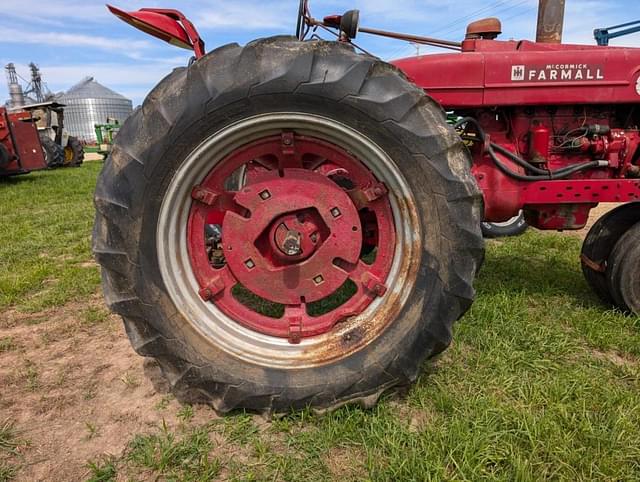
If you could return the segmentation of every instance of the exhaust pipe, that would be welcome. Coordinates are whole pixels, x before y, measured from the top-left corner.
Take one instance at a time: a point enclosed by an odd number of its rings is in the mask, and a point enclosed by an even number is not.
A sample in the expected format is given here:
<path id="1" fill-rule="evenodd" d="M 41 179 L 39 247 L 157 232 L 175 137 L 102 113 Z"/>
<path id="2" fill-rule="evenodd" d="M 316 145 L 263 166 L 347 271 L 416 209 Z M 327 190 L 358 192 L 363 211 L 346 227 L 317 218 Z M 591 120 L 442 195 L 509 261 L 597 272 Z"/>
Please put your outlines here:
<path id="1" fill-rule="evenodd" d="M 536 42 L 543 43 L 549 43 L 558 44 L 562 42 L 563 27 L 565 8 L 565 0 L 540 0 L 538 14 Z"/>

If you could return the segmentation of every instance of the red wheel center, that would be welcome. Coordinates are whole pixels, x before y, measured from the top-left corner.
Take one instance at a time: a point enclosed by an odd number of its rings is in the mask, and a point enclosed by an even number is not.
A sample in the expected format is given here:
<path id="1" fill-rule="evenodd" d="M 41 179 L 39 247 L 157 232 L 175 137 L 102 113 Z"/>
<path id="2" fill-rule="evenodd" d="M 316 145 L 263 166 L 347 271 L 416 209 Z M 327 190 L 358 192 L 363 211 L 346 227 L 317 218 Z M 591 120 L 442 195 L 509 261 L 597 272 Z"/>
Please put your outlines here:
<path id="1" fill-rule="evenodd" d="M 192 191 L 192 205 L 187 233 L 191 263 L 202 299 L 212 303 L 238 323 L 263 334 L 288 338 L 293 343 L 331 330 L 340 320 L 362 313 L 374 299 L 386 294 L 385 282 L 392 266 L 396 239 L 392 212 L 387 189 L 363 163 L 336 145 L 323 140 L 284 131 L 280 134 L 263 138 L 238 148 L 218 163 Z M 350 294 L 345 295 L 345 287 L 350 284 Z"/>
<path id="2" fill-rule="evenodd" d="M 234 276 L 248 289 L 259 296 L 282 304 L 291 305 L 320 300 L 337 290 L 345 281 L 348 275 L 335 261 L 352 264 L 357 264 L 362 246 L 362 237 L 353 234 L 362 230 L 358 212 L 348 195 L 336 184 L 321 174 L 301 169 L 284 169 L 282 177 L 276 172 L 269 171 L 260 175 L 260 180 L 245 188 L 235 196 L 235 202 L 247 209 L 250 215 L 245 217 L 232 212 L 227 213 L 223 225 L 225 258 Z"/>

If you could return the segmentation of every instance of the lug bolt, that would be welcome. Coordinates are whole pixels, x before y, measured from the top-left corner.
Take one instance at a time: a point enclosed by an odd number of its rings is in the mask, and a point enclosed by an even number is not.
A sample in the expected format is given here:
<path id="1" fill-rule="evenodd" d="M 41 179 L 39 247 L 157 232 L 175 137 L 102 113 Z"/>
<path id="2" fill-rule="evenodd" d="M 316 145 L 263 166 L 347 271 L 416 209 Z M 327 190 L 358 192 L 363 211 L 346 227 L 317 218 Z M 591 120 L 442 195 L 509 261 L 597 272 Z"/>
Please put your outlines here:
<path id="1" fill-rule="evenodd" d="M 200 297 L 205 301 L 209 301 L 212 299 L 213 295 L 213 294 L 209 288 L 204 288 L 199 291 L 199 293 Z"/>
<path id="2" fill-rule="evenodd" d="M 319 285 L 323 283 L 324 281 L 324 279 L 322 275 L 319 275 L 315 277 L 314 276 L 313 280 L 316 285 Z"/>
<path id="3" fill-rule="evenodd" d="M 336 207 L 335 207 L 331 209 L 331 215 L 335 218 L 339 217 L 341 215 L 341 211 Z"/>
<path id="4" fill-rule="evenodd" d="M 250 259 L 249 259 L 245 261 L 245 266 L 249 269 L 251 270 L 252 269 L 255 267 L 255 263 Z"/>
<path id="5" fill-rule="evenodd" d="M 259 195 L 262 200 L 266 200 L 270 198 L 271 198 L 271 193 L 267 190 L 261 191 Z"/>
<path id="6" fill-rule="evenodd" d="M 383 297 L 387 290 L 387 289 L 384 285 L 377 283 L 374 286 L 372 291 L 378 296 L 381 297 L 382 295 Z"/>
<path id="7" fill-rule="evenodd" d="M 387 287 L 374 277 L 369 274 L 365 274 L 363 281 L 364 286 L 368 290 L 373 294 L 379 297 L 381 297 L 385 295 L 387 291 Z"/>

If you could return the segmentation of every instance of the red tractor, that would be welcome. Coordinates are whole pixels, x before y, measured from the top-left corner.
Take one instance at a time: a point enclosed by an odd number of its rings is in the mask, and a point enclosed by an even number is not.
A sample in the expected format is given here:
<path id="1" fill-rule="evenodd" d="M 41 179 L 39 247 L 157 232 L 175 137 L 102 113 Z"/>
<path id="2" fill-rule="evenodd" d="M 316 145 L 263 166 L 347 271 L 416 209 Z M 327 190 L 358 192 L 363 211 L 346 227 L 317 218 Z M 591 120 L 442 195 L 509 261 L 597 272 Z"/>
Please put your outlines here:
<path id="1" fill-rule="evenodd" d="M 136 352 L 156 359 L 179 398 L 207 402 L 223 413 L 239 407 L 269 413 L 309 406 L 321 411 L 354 402 L 370 407 L 386 389 L 414 382 L 424 359 L 442 352 L 451 343 L 453 323 L 465 313 L 474 299 L 473 281 L 484 257 L 481 221 L 502 222 L 524 211 L 528 223 L 540 229 L 569 230 L 584 227 L 591 209 L 600 203 L 624 203 L 597 222 L 585 241 L 581 263 L 588 282 L 603 300 L 629 313 L 640 314 L 640 49 L 495 40 L 501 28 L 495 18 L 471 24 L 462 44 L 360 28 L 357 11 L 315 20 L 301 1 L 297 37 L 281 36 L 223 46 L 207 53 L 195 27 L 178 11 L 153 9 L 125 12 L 110 6 L 112 13 L 150 34 L 195 52 L 194 61 L 166 76 L 121 129 L 97 185 L 93 250 L 102 267 L 104 292 L 110 308 L 121 315 Z M 403 59 L 390 64 L 359 50 L 354 41 L 358 33 L 372 33 L 439 45 L 457 52 Z M 334 42 L 307 36 L 315 30 L 335 33 Z M 448 124 L 446 111 L 456 119 Z"/>

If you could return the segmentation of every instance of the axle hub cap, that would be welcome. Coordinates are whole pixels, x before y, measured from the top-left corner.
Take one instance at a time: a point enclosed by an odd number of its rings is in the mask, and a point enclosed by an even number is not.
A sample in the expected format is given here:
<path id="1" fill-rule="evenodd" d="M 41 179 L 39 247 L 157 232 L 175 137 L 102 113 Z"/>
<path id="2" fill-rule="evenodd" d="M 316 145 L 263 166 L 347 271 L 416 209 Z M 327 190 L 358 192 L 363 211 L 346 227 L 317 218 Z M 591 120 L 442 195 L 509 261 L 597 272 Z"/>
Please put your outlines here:
<path id="1" fill-rule="evenodd" d="M 274 223 L 272 228 L 270 238 L 274 255 L 286 262 L 300 261 L 311 256 L 319 245 L 321 241 L 320 227 L 310 213 L 301 212 L 297 214 L 290 214 L 282 217 Z"/>

